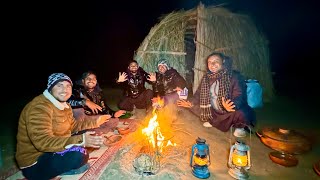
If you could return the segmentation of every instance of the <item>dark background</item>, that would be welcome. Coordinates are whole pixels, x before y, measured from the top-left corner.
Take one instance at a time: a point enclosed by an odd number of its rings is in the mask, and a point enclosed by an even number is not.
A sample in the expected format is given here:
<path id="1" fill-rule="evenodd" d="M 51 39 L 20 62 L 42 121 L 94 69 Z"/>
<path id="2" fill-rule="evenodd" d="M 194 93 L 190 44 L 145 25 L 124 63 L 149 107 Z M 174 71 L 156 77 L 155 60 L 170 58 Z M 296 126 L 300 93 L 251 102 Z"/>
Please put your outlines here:
<path id="1" fill-rule="evenodd" d="M 63 72 L 75 80 L 85 71 L 92 70 L 97 72 L 100 84 L 109 86 L 113 86 L 119 71 L 123 71 L 126 67 L 133 54 L 153 26 L 158 23 L 158 19 L 161 15 L 180 9 L 189 9 L 197 6 L 200 1 L 196 0 L 122 1 L 36 1 L 12 2 L 4 7 L 7 11 L 2 26 L 6 31 L 2 33 L 4 38 L 3 45 L 2 69 L 3 73 L 1 89 L 11 95 L 4 98 L 34 96 L 42 92 L 46 87 L 47 79 L 50 74 L 56 72 Z M 232 1 L 206 0 L 202 1 L 205 5 L 214 4 L 221 4 L 235 12 L 240 12 L 250 15 L 255 21 L 258 27 L 264 31 L 269 41 L 271 63 L 274 74 L 274 81 L 277 94 L 285 95 L 294 97 L 309 96 L 316 98 L 317 72 L 318 68 L 315 64 L 319 62 L 319 22 L 318 3 L 314 1 L 300 1 L 250 0 Z"/>
<path id="2" fill-rule="evenodd" d="M 1 25 L 1 72 L 0 129 L 0 142 L 7 156 L 13 157 L 19 116 L 22 109 L 31 99 L 45 90 L 48 76 L 52 73 L 62 72 L 68 75 L 75 81 L 84 71 L 93 70 L 97 72 L 99 83 L 104 86 L 110 87 L 115 86 L 114 81 L 120 71 L 125 69 L 128 61 L 132 59 L 133 53 L 148 34 L 150 29 L 157 23 L 160 16 L 182 8 L 189 9 L 197 6 L 200 0 L 152 0 L 146 1 L 138 0 L 124 1 L 120 0 L 82 1 L 39 1 L 1 1 L 2 18 Z M 235 12 L 240 12 L 250 15 L 265 34 L 269 40 L 270 58 L 277 95 L 287 96 L 286 103 L 266 104 L 263 109 L 263 115 L 259 114 L 259 123 L 267 123 L 295 125 L 299 127 L 319 127 L 318 114 L 318 75 L 320 34 L 319 23 L 319 6 L 316 0 L 293 1 L 285 0 L 203 0 L 204 5 L 227 3 L 223 5 Z M 289 106 L 297 102 L 298 107 Z"/>

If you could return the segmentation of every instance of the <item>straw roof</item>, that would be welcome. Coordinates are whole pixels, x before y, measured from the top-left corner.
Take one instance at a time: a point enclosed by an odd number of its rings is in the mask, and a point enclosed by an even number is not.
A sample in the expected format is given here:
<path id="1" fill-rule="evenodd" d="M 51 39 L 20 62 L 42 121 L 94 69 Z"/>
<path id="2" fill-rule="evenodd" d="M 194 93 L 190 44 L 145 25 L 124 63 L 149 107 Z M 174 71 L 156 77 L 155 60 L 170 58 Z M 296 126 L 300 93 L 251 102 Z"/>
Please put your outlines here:
<path id="1" fill-rule="evenodd" d="M 170 13 L 162 17 L 159 22 L 153 27 L 135 52 L 134 59 L 148 72 L 153 72 L 157 70 L 157 61 L 161 58 L 166 58 L 172 66 L 186 78 L 189 88 L 192 88 L 193 92 L 198 88 L 201 78 L 205 74 L 207 66 L 206 61 L 206 57 L 214 51 L 221 52 L 233 58 L 233 69 L 240 71 L 247 79 L 258 79 L 264 89 L 264 100 L 270 100 L 274 94 L 269 55 L 268 41 L 248 16 L 233 13 L 224 8 L 218 7 L 205 7 L 201 3 L 198 7 L 187 11 L 183 10 Z"/>

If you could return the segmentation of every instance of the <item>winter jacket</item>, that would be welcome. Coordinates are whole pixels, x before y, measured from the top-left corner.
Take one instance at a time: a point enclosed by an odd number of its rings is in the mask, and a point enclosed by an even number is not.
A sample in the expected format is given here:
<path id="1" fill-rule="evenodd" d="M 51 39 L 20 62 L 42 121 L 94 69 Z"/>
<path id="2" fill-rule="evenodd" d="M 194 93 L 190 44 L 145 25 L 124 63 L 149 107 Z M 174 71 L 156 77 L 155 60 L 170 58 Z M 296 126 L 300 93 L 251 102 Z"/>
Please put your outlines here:
<path id="1" fill-rule="evenodd" d="M 44 95 L 46 91 L 44 93 L 36 97 L 24 107 L 20 115 L 18 128 L 17 139 L 16 159 L 19 166 L 22 167 L 26 167 L 34 164 L 41 155 L 46 152 L 58 152 L 64 150 L 68 144 L 81 144 L 83 140 L 82 135 L 71 136 L 72 133 L 86 129 L 97 128 L 96 120 L 88 121 L 75 121 L 73 117 L 71 106 L 67 103 L 69 108 L 60 109 Z M 51 98 L 55 98 L 52 95 Z"/>
<path id="2" fill-rule="evenodd" d="M 233 116 L 231 116 L 235 113 L 238 113 L 242 115 L 237 118 L 243 119 L 241 120 L 248 125 L 255 125 L 256 117 L 255 118 L 255 113 L 251 107 L 249 106 L 247 102 L 246 85 L 245 81 L 242 75 L 237 71 L 233 71 L 233 73 L 231 79 L 230 89 L 228 97 L 230 97 L 231 101 L 234 103 L 236 112 L 223 112 L 217 111 L 212 109 L 215 115 L 215 119 L 214 119 L 210 121 L 212 125 L 223 131 L 227 131 L 229 128 L 230 124 L 226 125 L 225 123 L 230 123 L 228 122 L 233 121 Z M 200 100 L 201 86 L 199 86 L 199 87 L 193 96 L 190 100 L 194 106 L 191 109 L 192 112 L 197 115 L 200 115 L 201 112 L 200 107 Z M 210 87 L 213 83 L 213 81 L 210 81 Z"/>
<path id="3" fill-rule="evenodd" d="M 83 85 L 79 84 L 78 84 L 74 86 L 72 95 L 68 101 L 72 107 L 73 108 L 84 108 L 86 114 L 89 115 L 97 115 L 93 113 L 91 109 L 84 105 L 84 104 L 82 101 L 85 99 L 87 99 L 102 107 L 102 111 L 100 112 L 99 110 L 99 114 L 108 114 L 112 116 L 114 116 L 115 112 L 106 104 L 106 98 L 103 92 L 103 91 L 98 84 L 96 86 L 93 91 L 90 92 L 85 89 Z"/>
<path id="4" fill-rule="evenodd" d="M 172 68 L 168 70 L 163 74 L 156 72 L 156 81 L 153 85 L 154 96 L 164 96 L 173 92 L 176 87 L 180 87 L 182 89 L 186 87 L 186 82 L 184 78 L 173 68 Z"/>
<path id="5" fill-rule="evenodd" d="M 123 85 L 124 91 L 125 96 L 132 98 L 137 98 L 140 94 L 146 90 L 145 86 L 145 82 L 150 83 L 152 83 L 146 79 L 149 75 L 148 73 L 144 71 L 141 67 L 139 67 L 136 74 L 135 75 L 131 73 L 129 69 L 126 71 L 127 75 L 127 81 L 120 83 Z"/>

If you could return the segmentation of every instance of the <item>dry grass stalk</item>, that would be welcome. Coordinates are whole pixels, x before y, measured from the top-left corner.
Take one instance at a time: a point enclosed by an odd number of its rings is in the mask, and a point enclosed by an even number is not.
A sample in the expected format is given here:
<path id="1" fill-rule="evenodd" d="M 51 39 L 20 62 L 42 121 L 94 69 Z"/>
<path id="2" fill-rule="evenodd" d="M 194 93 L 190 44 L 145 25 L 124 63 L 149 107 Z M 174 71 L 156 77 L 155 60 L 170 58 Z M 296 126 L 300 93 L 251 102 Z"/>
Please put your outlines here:
<path id="1" fill-rule="evenodd" d="M 205 59 L 213 51 L 223 52 L 234 60 L 233 64 L 233 68 L 240 71 L 247 78 L 256 79 L 260 82 L 264 89 L 264 100 L 270 100 L 274 95 L 274 90 L 270 65 L 268 41 L 263 34 L 249 17 L 245 15 L 232 13 L 226 9 L 219 7 L 205 7 L 201 3 L 198 7 L 187 11 L 182 10 L 170 13 L 161 17 L 160 22 L 153 27 L 135 52 L 134 57 L 145 70 L 149 72 L 153 72 L 157 70 L 157 61 L 162 58 L 166 58 L 169 62 L 171 66 L 178 70 L 187 80 L 194 93 L 197 88 L 206 70 L 206 64 Z"/>

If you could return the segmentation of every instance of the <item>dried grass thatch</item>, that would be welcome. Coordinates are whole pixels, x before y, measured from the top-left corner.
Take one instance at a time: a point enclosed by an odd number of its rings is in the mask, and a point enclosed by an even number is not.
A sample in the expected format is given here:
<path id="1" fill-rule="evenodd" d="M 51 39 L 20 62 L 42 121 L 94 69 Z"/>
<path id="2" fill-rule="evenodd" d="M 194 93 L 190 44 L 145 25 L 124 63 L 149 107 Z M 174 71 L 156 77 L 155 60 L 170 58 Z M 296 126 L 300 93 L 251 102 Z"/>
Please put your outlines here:
<path id="1" fill-rule="evenodd" d="M 157 62 L 160 58 L 167 58 L 171 66 L 178 70 L 186 79 L 189 87 L 195 92 L 206 69 L 206 58 L 211 52 L 216 51 L 221 52 L 233 58 L 233 68 L 240 71 L 247 78 L 255 79 L 259 80 L 264 89 L 264 100 L 270 100 L 274 94 L 271 70 L 269 62 L 269 52 L 268 43 L 264 35 L 258 29 L 252 20 L 247 16 L 233 13 L 221 7 L 205 7 L 201 3 L 198 7 L 187 11 L 183 10 L 170 13 L 163 17 L 159 23 L 152 27 L 149 33 L 135 53 L 134 57 L 145 70 L 149 72 L 156 72 Z"/>

